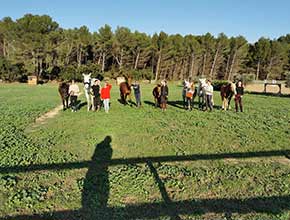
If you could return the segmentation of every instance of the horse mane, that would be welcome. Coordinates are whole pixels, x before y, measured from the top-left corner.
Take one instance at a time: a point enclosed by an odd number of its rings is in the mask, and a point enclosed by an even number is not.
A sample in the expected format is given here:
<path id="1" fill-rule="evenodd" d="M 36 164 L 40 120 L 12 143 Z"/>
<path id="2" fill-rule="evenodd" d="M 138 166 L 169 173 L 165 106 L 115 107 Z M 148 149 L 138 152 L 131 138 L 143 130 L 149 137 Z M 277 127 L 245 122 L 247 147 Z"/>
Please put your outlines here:
<path id="1" fill-rule="evenodd" d="M 222 85 L 220 90 L 221 94 L 222 97 L 227 98 L 233 94 L 235 94 L 236 85 L 232 82 L 228 82 L 226 85 Z"/>
<path id="2" fill-rule="evenodd" d="M 59 93 L 62 97 L 65 97 L 69 95 L 68 93 L 69 89 L 69 84 L 66 82 L 61 82 L 59 85 L 58 89 Z"/>

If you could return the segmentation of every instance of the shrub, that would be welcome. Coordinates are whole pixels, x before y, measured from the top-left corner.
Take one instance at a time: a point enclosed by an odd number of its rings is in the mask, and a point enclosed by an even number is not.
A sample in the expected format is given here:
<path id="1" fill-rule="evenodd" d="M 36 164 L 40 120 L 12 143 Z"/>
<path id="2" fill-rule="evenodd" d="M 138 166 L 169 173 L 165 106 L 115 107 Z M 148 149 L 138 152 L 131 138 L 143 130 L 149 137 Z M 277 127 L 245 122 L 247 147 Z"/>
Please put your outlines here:
<path id="1" fill-rule="evenodd" d="M 140 70 L 132 70 L 132 78 L 136 80 L 146 79 L 147 80 L 152 80 L 153 76 L 152 70 L 150 69 L 144 69 Z"/>
<path id="2" fill-rule="evenodd" d="M 83 65 L 78 68 L 76 66 L 72 65 L 61 67 L 61 72 L 60 70 L 59 78 L 62 80 L 66 80 L 70 81 L 70 80 L 74 79 L 77 81 L 82 81 L 83 79 L 82 73 L 83 74 L 87 74 L 92 73 L 92 77 L 96 78 L 97 77 L 101 79 L 101 80 L 103 79 L 103 75 L 99 72 L 101 72 L 99 66 L 99 65 L 94 64 L 90 64 L 88 65 Z"/>
<path id="3" fill-rule="evenodd" d="M 212 83 L 214 90 L 219 91 L 221 88 L 221 86 L 229 84 L 228 83 L 228 81 L 224 80 L 213 80 Z"/>
<path id="4" fill-rule="evenodd" d="M 244 83 L 245 85 L 254 81 L 256 76 L 255 74 L 244 74 L 242 78 L 243 85 Z"/>
<path id="5" fill-rule="evenodd" d="M 245 85 L 255 80 L 255 74 L 236 74 L 238 75 L 234 75 L 234 82 L 236 82 L 240 80 L 244 83 L 242 84 L 246 84 Z"/>
<path id="6" fill-rule="evenodd" d="M 62 80 L 66 80 L 69 81 L 73 79 L 80 80 L 81 78 L 82 77 L 78 76 L 77 69 L 75 66 L 71 65 L 68 66 L 62 67 L 61 68 L 60 74 L 59 78 Z"/>
<path id="7" fill-rule="evenodd" d="M 24 64 L 23 63 L 19 63 L 13 64 L 9 61 L 4 58 L 0 58 L 0 79 L 4 80 L 5 81 L 23 81 L 27 78 L 26 71 L 24 68 Z"/>
<path id="8" fill-rule="evenodd" d="M 286 78 L 286 87 L 289 88 L 290 88 L 290 72 L 287 72 L 286 75 L 285 80 Z"/>

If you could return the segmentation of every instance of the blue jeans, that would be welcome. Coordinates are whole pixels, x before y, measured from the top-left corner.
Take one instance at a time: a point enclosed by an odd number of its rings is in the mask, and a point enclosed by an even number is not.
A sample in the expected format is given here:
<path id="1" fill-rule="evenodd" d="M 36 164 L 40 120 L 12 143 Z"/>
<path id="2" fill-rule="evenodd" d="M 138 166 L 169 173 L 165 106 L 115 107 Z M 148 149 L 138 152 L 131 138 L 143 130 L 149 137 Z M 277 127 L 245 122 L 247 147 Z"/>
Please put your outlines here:
<path id="1" fill-rule="evenodd" d="M 109 103 L 110 99 L 104 99 L 103 101 L 105 112 L 108 112 L 109 110 Z"/>
<path id="2" fill-rule="evenodd" d="M 141 94 L 139 93 L 135 93 L 136 104 L 138 107 L 141 106 Z"/>
<path id="3" fill-rule="evenodd" d="M 206 95 L 206 109 L 208 109 L 209 108 L 211 112 L 213 110 L 212 95 Z"/>

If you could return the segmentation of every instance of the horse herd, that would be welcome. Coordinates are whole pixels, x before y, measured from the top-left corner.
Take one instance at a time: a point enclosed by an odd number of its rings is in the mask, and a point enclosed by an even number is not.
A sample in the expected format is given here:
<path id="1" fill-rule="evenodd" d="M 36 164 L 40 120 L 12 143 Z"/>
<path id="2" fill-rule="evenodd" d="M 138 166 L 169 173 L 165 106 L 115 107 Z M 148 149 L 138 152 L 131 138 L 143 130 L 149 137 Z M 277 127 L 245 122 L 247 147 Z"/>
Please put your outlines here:
<path id="1" fill-rule="evenodd" d="M 201 110 L 205 106 L 205 102 L 206 96 L 205 98 L 206 78 L 202 78 L 198 80 L 197 86 L 193 84 L 193 82 L 189 83 L 189 81 L 184 80 L 182 93 L 183 103 L 185 109 L 187 101 L 186 93 L 188 90 L 190 85 L 194 87 L 193 89 L 194 91 L 191 98 L 193 104 L 195 98 L 198 97 L 198 106 Z M 221 86 L 220 93 L 222 101 L 222 109 L 227 111 L 230 107 L 230 103 L 232 98 L 236 93 L 236 86 L 232 81 L 227 84 Z M 83 79 L 84 91 L 87 102 L 87 110 L 90 111 L 93 107 L 93 97 L 91 92 L 91 88 L 93 84 L 97 78 L 92 78 L 91 74 L 83 74 Z M 120 98 L 120 102 L 125 105 L 128 104 L 127 99 L 131 100 L 131 91 L 132 93 L 131 84 L 131 79 L 129 76 L 127 79 L 119 83 Z M 66 82 L 60 82 L 58 90 L 61 97 L 64 110 L 69 108 L 69 84 Z M 152 94 L 154 99 L 155 107 L 160 107 L 160 101 L 161 85 L 159 84 L 153 88 Z"/>

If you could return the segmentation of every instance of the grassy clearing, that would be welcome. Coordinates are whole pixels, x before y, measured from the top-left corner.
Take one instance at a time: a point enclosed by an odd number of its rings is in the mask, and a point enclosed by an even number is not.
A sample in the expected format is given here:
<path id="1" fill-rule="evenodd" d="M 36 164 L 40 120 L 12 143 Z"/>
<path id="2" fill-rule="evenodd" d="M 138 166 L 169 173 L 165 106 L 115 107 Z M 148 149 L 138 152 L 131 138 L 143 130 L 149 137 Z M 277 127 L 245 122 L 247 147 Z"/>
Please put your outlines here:
<path id="1" fill-rule="evenodd" d="M 170 87 L 170 104 L 167 112 L 163 113 L 151 105 L 152 99 L 151 95 L 152 85 L 142 85 L 143 106 L 140 110 L 133 107 L 120 105 L 118 101 L 118 88 L 113 87 L 111 109 L 108 115 L 103 112 L 87 112 L 84 106 L 78 113 L 64 112 L 30 133 L 24 133 L 24 128 L 30 125 L 36 117 L 59 104 L 56 86 L 51 85 L 32 87 L 21 85 L 6 85 L 0 87 L 0 113 L 1 117 L 0 158 L 1 171 L 0 178 L 0 216 L 19 215 L 44 214 L 39 217 L 52 215 L 51 219 L 79 219 L 81 215 L 86 219 L 96 219 L 100 217 L 107 219 L 255 219 L 290 219 L 290 163 L 284 154 L 289 153 L 290 127 L 290 99 L 257 95 L 244 95 L 245 112 L 236 114 L 232 111 L 222 112 L 217 109 L 212 113 L 195 110 L 191 112 L 183 111 L 180 101 L 181 88 L 173 83 Z M 221 103 L 218 93 L 215 93 L 215 103 L 218 107 Z"/>

